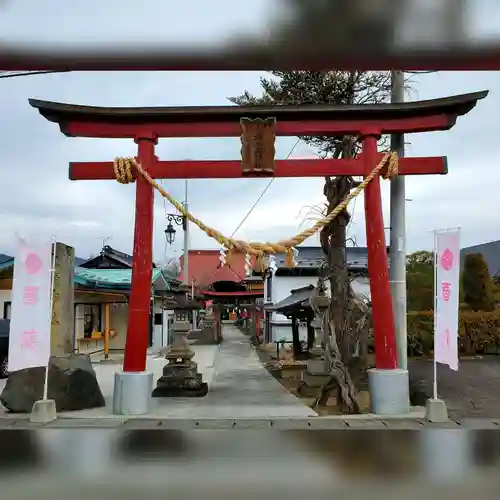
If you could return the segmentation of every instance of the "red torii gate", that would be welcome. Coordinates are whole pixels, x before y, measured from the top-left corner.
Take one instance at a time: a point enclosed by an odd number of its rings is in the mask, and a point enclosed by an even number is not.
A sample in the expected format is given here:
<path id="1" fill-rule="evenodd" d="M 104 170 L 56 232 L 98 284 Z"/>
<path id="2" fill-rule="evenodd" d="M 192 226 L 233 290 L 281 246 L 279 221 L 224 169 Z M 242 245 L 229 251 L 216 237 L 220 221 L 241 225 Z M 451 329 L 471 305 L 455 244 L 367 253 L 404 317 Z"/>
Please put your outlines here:
<path id="1" fill-rule="evenodd" d="M 236 137 L 242 134 L 241 119 L 275 118 L 275 131 L 277 136 L 337 136 L 350 135 L 358 137 L 363 146 L 362 154 L 356 159 L 279 160 L 275 162 L 274 177 L 368 176 L 382 156 L 377 150 L 377 141 L 383 134 L 426 132 L 452 129 L 458 116 L 466 114 L 489 93 L 485 91 L 439 99 L 395 104 L 333 106 L 321 105 L 254 107 L 223 106 L 207 107 L 113 108 L 82 106 L 30 99 L 29 103 L 47 119 L 58 124 L 62 133 L 70 137 L 115 138 L 131 138 L 138 144 L 137 160 L 152 178 L 230 178 L 249 177 L 242 171 L 241 161 L 159 161 L 155 154 L 155 146 L 159 138 L 196 137 Z M 136 174 L 136 207 L 133 256 L 132 283 L 123 370 L 127 372 L 143 372 L 146 367 L 152 262 L 153 209 L 154 195 L 153 188 L 144 177 Z M 365 188 L 365 209 L 369 275 L 372 300 L 376 367 L 385 370 L 397 368 L 394 321 L 390 291 L 379 176 Z M 74 180 L 115 180 L 113 162 L 72 162 L 69 169 L 69 179 Z M 423 158 L 400 158 L 398 175 L 447 174 L 446 157 Z"/>

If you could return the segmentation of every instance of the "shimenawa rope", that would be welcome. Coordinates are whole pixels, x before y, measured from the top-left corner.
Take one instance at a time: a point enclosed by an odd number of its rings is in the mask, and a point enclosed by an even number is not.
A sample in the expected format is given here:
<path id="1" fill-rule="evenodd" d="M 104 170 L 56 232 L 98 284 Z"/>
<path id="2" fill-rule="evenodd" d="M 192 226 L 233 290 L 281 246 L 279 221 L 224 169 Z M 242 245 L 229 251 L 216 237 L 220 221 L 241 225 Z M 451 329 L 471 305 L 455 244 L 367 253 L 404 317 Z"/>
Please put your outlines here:
<path id="1" fill-rule="evenodd" d="M 228 250 L 228 261 L 232 252 L 242 252 L 256 256 L 256 268 L 265 269 L 264 257 L 271 254 L 286 253 L 285 263 L 289 266 L 293 266 L 295 248 L 328 224 L 339 214 L 347 208 L 348 204 L 362 192 L 366 187 L 379 173 L 387 164 L 387 173 L 382 176 L 386 179 L 392 178 L 398 174 L 398 158 L 395 152 L 386 154 L 368 176 L 338 205 L 327 215 L 319 220 L 311 227 L 299 233 L 291 238 L 274 243 L 248 242 L 227 237 L 215 229 L 208 226 L 184 208 L 184 206 L 174 198 L 145 171 L 135 158 L 115 158 L 114 163 L 114 173 L 118 182 L 124 184 L 133 183 L 135 179 L 133 172 L 134 168 L 141 175 L 184 216 L 221 245 Z"/>

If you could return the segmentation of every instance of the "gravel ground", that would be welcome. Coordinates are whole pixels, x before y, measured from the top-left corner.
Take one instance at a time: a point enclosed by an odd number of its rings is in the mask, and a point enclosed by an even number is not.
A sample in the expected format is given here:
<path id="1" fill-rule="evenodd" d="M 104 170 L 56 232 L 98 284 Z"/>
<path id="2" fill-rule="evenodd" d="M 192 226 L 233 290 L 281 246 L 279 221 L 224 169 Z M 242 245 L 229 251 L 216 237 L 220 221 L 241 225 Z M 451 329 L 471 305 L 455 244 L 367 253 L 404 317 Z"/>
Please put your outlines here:
<path id="1" fill-rule="evenodd" d="M 446 402 L 450 418 L 480 417 L 489 418 L 500 418 L 500 356 L 486 356 L 482 358 L 460 360 L 458 373 L 450 370 L 446 365 L 437 365 L 438 396 Z M 431 360 L 421 358 L 409 360 L 409 367 L 412 396 L 412 403 L 416 405 L 425 404 L 425 400 L 432 395 L 433 373 L 433 364 Z"/>
<path id="2" fill-rule="evenodd" d="M 438 383 L 438 396 L 445 400 L 451 418 L 486 418 L 495 419 L 500 418 L 500 356 L 491 355 L 472 359 L 461 359 L 458 372 L 454 372 L 444 365 L 437 365 Z M 416 406 L 425 406 L 427 398 L 432 397 L 433 375 L 433 361 L 425 358 L 409 359 L 410 386 L 412 404 Z M 264 363 L 271 358 L 270 353 L 257 349 L 260 360 Z M 283 381 L 278 379 L 282 384 L 289 389 Z"/>

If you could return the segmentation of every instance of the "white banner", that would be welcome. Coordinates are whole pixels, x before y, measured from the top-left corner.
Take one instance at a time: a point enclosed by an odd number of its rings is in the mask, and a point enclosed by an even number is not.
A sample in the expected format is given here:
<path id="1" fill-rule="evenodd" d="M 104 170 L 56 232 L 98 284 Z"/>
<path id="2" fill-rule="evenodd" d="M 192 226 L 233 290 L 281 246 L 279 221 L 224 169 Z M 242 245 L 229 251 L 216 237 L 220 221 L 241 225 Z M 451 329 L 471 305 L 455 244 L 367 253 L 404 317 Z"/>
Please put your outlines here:
<path id="1" fill-rule="evenodd" d="M 448 365 L 453 370 L 458 370 L 458 337 L 459 315 L 460 244 L 460 233 L 459 229 L 444 231 L 436 231 L 434 236 L 435 248 L 435 290 L 436 296 L 434 318 L 434 357 L 436 362 Z"/>
<path id="2" fill-rule="evenodd" d="M 15 256 L 14 267 L 9 345 L 8 370 L 13 371 L 32 367 L 47 366 L 50 355 L 51 305 L 51 290 L 52 240 L 26 241 L 18 237 L 18 248 Z"/>

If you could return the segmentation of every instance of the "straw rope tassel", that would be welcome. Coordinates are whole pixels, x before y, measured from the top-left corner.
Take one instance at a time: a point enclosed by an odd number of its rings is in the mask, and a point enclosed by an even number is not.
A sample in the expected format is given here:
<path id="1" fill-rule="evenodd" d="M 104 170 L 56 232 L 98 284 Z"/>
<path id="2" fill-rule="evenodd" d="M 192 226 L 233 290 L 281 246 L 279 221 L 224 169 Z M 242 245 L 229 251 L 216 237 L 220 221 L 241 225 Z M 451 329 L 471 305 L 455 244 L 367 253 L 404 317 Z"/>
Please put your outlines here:
<path id="1" fill-rule="evenodd" d="M 237 252 L 242 253 L 247 253 L 254 256 L 256 260 L 255 268 L 257 272 L 263 272 L 266 268 L 265 255 L 284 253 L 286 266 L 294 267 L 294 249 L 310 237 L 326 226 L 343 211 L 347 208 L 348 204 L 361 193 L 372 180 L 387 166 L 387 173 L 383 175 L 383 179 L 390 179 L 397 175 L 398 169 L 398 158 L 396 152 L 385 154 L 381 161 L 363 181 L 338 205 L 328 214 L 319 220 L 311 227 L 286 240 L 282 240 L 275 243 L 248 242 L 227 237 L 215 229 L 205 224 L 191 213 L 151 177 L 134 158 L 116 158 L 114 162 L 114 172 L 118 182 L 124 184 L 135 182 L 134 169 L 141 175 L 188 220 L 197 226 L 210 237 L 216 240 L 219 244 L 227 249 L 227 263 L 233 254 Z"/>

